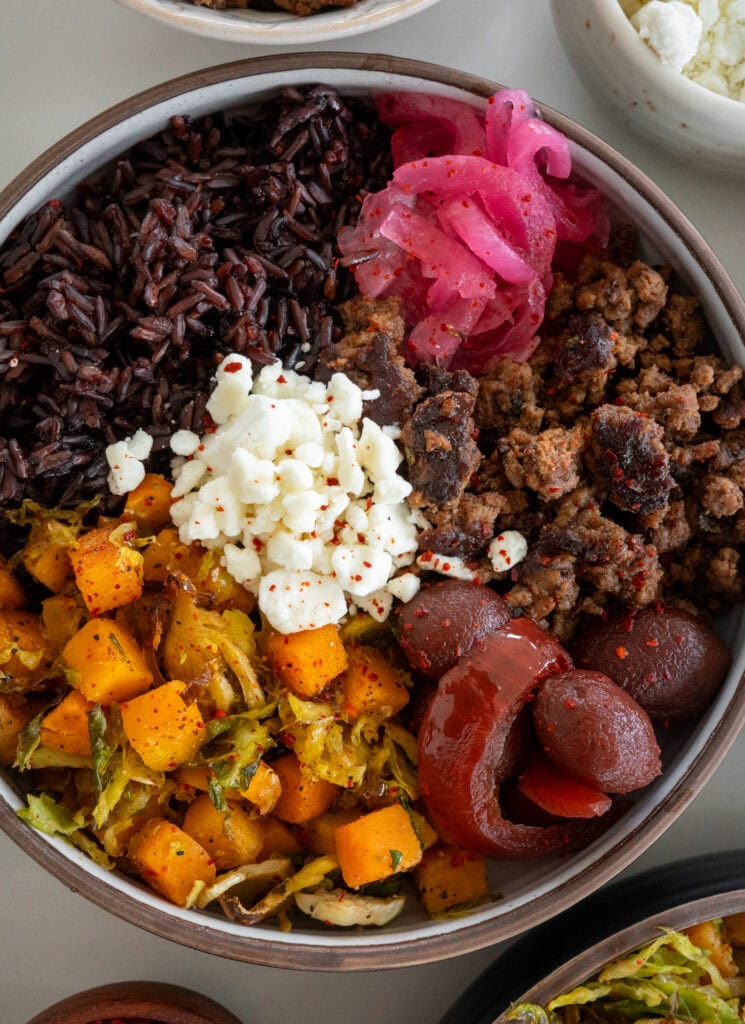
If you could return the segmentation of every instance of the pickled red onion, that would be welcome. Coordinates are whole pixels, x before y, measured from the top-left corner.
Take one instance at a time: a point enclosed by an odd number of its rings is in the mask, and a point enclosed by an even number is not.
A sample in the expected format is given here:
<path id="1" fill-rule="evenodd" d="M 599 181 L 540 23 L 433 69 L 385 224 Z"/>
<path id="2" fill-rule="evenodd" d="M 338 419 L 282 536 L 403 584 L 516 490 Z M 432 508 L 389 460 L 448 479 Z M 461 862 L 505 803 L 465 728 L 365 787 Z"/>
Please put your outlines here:
<path id="1" fill-rule="evenodd" d="M 366 296 L 399 296 L 409 328 L 408 356 L 411 361 L 425 360 L 482 373 L 501 355 L 524 361 L 534 351 L 552 280 L 551 270 L 559 241 L 566 259 L 566 246 L 607 243 L 608 224 L 599 193 L 571 181 L 571 157 L 566 137 L 539 119 L 528 93 L 504 89 L 489 100 L 485 117 L 466 103 L 432 95 L 400 93 L 378 97 L 380 119 L 396 129 L 392 138 L 395 173 L 386 189 L 365 198 L 356 227 L 343 229 L 338 240 L 343 255 L 352 264 L 358 286 Z"/>

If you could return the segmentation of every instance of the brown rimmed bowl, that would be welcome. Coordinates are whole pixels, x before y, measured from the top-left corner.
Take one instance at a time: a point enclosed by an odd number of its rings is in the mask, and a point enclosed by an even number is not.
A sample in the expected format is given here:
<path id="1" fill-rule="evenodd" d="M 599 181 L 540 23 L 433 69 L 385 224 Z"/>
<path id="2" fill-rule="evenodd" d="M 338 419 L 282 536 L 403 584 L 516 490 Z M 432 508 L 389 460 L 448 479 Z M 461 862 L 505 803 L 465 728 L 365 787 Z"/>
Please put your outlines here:
<path id="1" fill-rule="evenodd" d="M 0 825 L 17 844 L 68 886 L 131 923 L 194 948 L 258 964 L 320 970 L 379 969 L 434 961 L 480 949 L 532 927 L 589 895 L 638 857 L 680 814 L 718 766 L 745 721 L 745 609 L 736 609 L 719 625 L 735 655 L 731 671 L 717 697 L 702 719 L 665 746 L 665 771 L 601 837 L 585 849 L 557 859 L 495 866 L 493 886 L 503 897 L 463 917 L 434 921 L 412 906 L 388 928 L 371 932 L 333 931 L 300 923 L 287 934 L 271 923 L 246 929 L 215 915 L 184 910 L 167 903 L 129 877 L 101 869 L 65 843 L 37 833 L 15 816 L 22 800 L 10 774 L 0 779 Z M 243 61 L 193 73 L 144 92 L 93 119 L 46 152 L 0 193 L 0 244 L 23 218 L 51 197 L 65 198 L 81 180 L 134 143 L 163 128 L 170 116 L 236 108 L 272 94 L 282 85 L 324 82 L 350 94 L 396 89 L 417 90 L 457 98 L 481 108 L 498 84 L 441 67 L 387 56 L 330 53 L 276 56 Z M 605 193 L 620 219 L 638 226 L 648 259 L 670 264 L 690 290 L 699 295 L 723 356 L 731 362 L 745 363 L 745 303 L 711 249 L 671 201 L 623 156 L 564 116 L 542 106 L 546 120 L 568 136 L 577 172 Z"/>
<path id="2" fill-rule="evenodd" d="M 680 930 L 705 921 L 745 911 L 745 849 L 703 855 L 654 868 L 606 888 L 523 937 L 495 960 L 455 1003 L 439 1024 L 506 1024 L 503 1014 L 515 1003 L 534 1003 L 542 1006 L 597 974 L 606 964 L 635 951 L 658 937 L 662 928 Z"/>
<path id="3" fill-rule="evenodd" d="M 241 1024 L 240 1020 L 226 1009 L 205 996 L 178 986 L 155 982 L 122 982 L 92 988 L 64 999 L 35 1016 L 28 1024 L 106 1024 L 112 1021 L 122 1024 L 208 1024 Z"/>

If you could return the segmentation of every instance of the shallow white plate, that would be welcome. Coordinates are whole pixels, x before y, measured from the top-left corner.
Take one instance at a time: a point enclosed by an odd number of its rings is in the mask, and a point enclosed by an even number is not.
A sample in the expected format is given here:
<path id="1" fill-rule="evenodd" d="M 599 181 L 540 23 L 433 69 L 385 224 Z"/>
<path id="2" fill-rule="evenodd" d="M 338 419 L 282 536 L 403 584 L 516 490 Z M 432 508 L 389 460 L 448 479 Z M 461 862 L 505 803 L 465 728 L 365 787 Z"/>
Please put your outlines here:
<path id="1" fill-rule="evenodd" d="M 434 4 L 439 0 L 359 0 L 353 7 L 333 8 L 312 15 L 301 17 L 280 9 L 268 11 L 246 9 L 216 10 L 194 4 L 187 0 L 117 0 L 123 5 L 173 27 L 195 34 L 230 42 L 263 45 L 290 45 L 333 40 L 378 29 L 408 17 Z"/>

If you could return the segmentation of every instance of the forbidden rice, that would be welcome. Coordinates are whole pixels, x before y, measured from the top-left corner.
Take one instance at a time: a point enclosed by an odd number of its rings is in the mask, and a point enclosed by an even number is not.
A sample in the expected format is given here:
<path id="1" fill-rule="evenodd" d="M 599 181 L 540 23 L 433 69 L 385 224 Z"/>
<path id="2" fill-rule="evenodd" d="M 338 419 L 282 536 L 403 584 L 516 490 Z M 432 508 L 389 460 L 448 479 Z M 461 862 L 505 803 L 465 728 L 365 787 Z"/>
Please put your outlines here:
<path id="1" fill-rule="evenodd" d="M 320 350 L 340 337 L 334 307 L 354 292 L 351 272 L 338 264 L 335 239 L 340 226 L 355 222 L 364 193 L 380 189 L 391 173 L 389 137 L 367 101 L 342 98 L 331 88 L 285 89 L 277 98 L 237 115 L 215 115 L 196 121 L 177 115 L 166 130 L 139 145 L 78 188 L 71 206 L 52 200 L 23 222 L 0 251 L 0 512 L 29 497 L 49 506 L 74 504 L 107 492 L 104 447 L 142 427 L 155 438 L 149 470 L 168 471 L 168 438 L 177 429 L 203 430 L 210 422 L 205 410 L 213 369 L 227 351 L 243 352 L 259 365 L 279 356 L 287 366 L 311 371 Z M 102 508 L 111 510 L 115 498 L 103 497 Z"/>

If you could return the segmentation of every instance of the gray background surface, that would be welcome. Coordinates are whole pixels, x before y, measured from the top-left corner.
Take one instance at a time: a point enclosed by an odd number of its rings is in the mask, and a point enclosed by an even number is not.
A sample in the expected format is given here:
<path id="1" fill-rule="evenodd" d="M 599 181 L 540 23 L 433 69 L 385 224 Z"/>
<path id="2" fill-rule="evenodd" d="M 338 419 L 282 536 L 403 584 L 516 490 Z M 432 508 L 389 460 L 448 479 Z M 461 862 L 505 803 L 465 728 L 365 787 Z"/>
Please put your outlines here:
<path id="1" fill-rule="evenodd" d="M 71 893 L 0 835 L 0 1024 L 21 1024 L 49 1004 L 77 990 L 107 981 L 142 978 L 189 985 L 217 998 L 249 1024 L 380 1024 L 435 1024 L 450 1003 L 491 960 L 495 952 L 487 950 L 441 964 L 396 971 L 339 976 L 277 971 L 229 962 L 183 948 L 141 932 Z M 190 70 L 269 51 L 201 39 L 168 29 L 119 7 L 113 0 L 0 0 L 0 187 L 61 136 L 104 108 L 150 85 Z M 333 48 L 388 53 L 441 62 L 523 88 L 597 133 L 629 156 L 678 203 L 715 249 L 741 289 L 745 289 L 745 185 L 685 164 L 635 138 L 619 122 L 612 120 L 581 85 L 565 59 L 553 27 L 547 0 L 442 0 L 438 5 L 399 25 L 338 44 Z M 661 840 L 630 871 L 697 853 L 743 845 L 745 740 L 741 738 L 705 790 Z"/>

